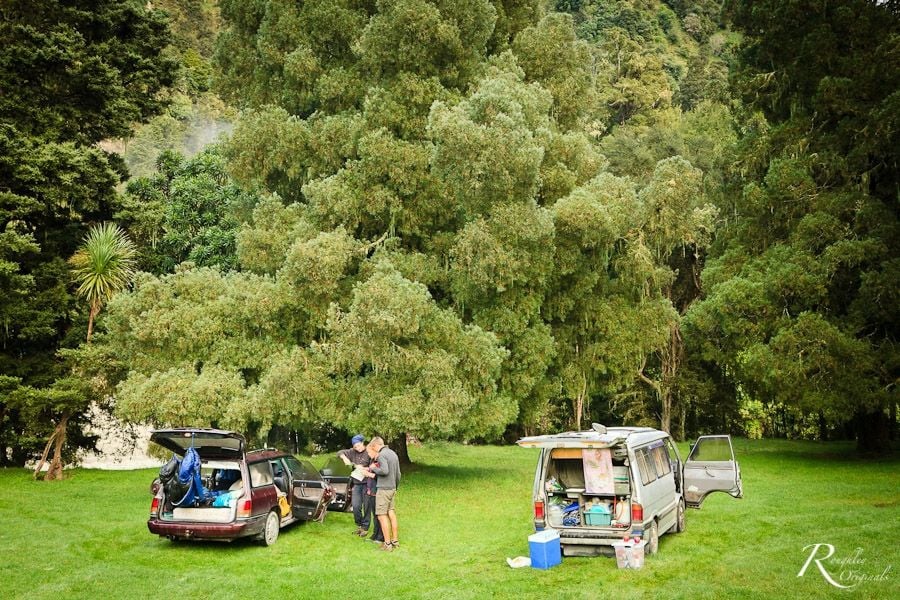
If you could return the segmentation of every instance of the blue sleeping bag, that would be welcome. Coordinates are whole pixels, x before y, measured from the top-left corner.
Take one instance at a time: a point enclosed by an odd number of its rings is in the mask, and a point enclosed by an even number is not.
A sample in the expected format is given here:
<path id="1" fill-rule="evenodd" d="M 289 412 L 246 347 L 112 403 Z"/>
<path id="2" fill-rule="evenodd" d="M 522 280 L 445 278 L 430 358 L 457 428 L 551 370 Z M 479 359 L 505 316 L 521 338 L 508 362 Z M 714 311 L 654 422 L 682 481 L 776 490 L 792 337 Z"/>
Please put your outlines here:
<path id="1" fill-rule="evenodd" d="M 199 456 L 194 448 L 190 446 L 187 450 L 179 466 L 177 476 L 178 483 L 183 486 L 187 486 L 187 490 L 182 498 L 178 502 L 173 501 L 173 506 L 193 506 L 206 501 L 219 494 L 213 493 L 205 489 L 202 483 L 201 474 L 201 461 Z"/>

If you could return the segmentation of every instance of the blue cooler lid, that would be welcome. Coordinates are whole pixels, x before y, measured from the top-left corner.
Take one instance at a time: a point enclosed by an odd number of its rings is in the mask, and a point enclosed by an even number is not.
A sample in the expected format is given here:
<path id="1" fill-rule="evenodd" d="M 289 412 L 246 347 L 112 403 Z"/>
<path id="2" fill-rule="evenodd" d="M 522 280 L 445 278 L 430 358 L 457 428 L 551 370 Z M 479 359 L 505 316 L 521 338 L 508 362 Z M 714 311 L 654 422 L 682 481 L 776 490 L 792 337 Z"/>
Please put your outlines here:
<path id="1" fill-rule="evenodd" d="M 558 531 L 551 529 L 546 529 L 542 531 L 528 536 L 528 541 L 538 543 L 544 543 L 552 541 L 560 538 Z"/>

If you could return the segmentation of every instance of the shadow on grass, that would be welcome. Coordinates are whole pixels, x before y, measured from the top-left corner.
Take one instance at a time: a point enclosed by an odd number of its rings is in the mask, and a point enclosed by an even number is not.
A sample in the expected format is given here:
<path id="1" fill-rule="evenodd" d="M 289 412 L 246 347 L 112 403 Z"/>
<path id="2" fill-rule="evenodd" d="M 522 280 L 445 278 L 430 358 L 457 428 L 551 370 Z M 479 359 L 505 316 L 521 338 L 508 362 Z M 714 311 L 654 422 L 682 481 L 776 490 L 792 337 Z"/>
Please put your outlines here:
<path id="1" fill-rule="evenodd" d="M 162 550 L 171 549 L 189 548 L 192 552 L 197 551 L 204 553 L 219 553 L 233 551 L 243 551 L 254 548 L 261 548 L 265 546 L 254 536 L 246 536 L 231 540 L 218 540 L 183 538 L 170 539 L 158 537 L 155 541 L 157 548 Z M 302 521 L 289 524 L 280 530 L 279 539 L 283 536 L 299 533 L 312 523 Z"/>

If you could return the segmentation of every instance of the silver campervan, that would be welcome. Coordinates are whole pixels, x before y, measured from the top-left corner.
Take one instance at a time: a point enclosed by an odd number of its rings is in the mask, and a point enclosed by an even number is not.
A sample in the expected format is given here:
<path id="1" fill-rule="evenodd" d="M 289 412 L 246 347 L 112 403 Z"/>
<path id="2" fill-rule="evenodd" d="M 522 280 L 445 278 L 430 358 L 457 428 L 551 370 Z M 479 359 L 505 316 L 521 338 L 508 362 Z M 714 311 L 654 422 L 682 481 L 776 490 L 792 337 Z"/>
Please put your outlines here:
<path id="1" fill-rule="evenodd" d="M 670 531 L 681 532 L 685 529 L 685 507 L 699 508 L 708 494 L 719 490 L 739 499 L 743 496 L 740 470 L 728 435 L 703 436 L 692 446 L 686 461 L 682 460 L 668 432 L 643 427 L 605 427 L 594 423 L 592 430 L 522 438 L 517 442 L 520 446 L 541 448 L 535 475 L 533 493 L 535 530 L 550 528 L 558 530 L 564 555 L 573 556 L 610 553 L 613 543 L 630 536 L 640 536 L 646 541 L 646 551 L 651 554 L 657 552 L 659 535 Z"/>

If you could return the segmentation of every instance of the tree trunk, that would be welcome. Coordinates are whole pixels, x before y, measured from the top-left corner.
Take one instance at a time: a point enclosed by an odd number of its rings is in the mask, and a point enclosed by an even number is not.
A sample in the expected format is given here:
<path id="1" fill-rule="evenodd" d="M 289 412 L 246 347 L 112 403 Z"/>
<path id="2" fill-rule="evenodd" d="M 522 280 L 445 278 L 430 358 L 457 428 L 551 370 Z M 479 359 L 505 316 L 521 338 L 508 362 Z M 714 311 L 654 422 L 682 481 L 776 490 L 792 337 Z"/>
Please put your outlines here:
<path id="1" fill-rule="evenodd" d="M 662 381 L 659 392 L 661 404 L 661 430 L 671 433 L 671 428 L 674 400 L 673 393 L 679 368 L 683 357 L 683 341 L 677 321 L 670 328 L 670 337 L 667 345 L 661 354 Z"/>
<path id="2" fill-rule="evenodd" d="M 89 314 L 89 318 L 87 336 L 86 343 L 90 343 L 92 335 L 94 322 L 96 316 L 99 312 L 100 308 L 99 302 L 94 302 L 91 306 Z"/>
<path id="3" fill-rule="evenodd" d="M 574 404 L 575 427 L 575 431 L 581 431 L 581 418 L 583 407 L 583 398 L 580 394 L 576 396 Z"/>
<path id="4" fill-rule="evenodd" d="M 670 388 L 666 385 L 661 395 L 661 418 L 660 420 L 661 430 L 671 434 L 672 393 Z"/>
<path id="5" fill-rule="evenodd" d="M 7 445 L 4 443 L 0 445 L 0 467 L 5 467 L 9 466 L 9 461 L 7 457 Z M 2 405 L 0 408 L 0 427 L 1 429 L 6 415 L 6 405 Z"/>
<path id="6" fill-rule="evenodd" d="M 61 480 L 63 478 L 62 449 L 65 444 L 67 423 L 71 413 L 66 409 L 54 433 L 54 452 L 49 469 L 45 477 L 45 481 Z"/>
<path id="7" fill-rule="evenodd" d="M 41 457 L 37 463 L 33 475 L 34 478 L 37 478 L 46 460 L 54 440 L 58 433 L 58 427 L 55 427 L 49 438 Z"/>
<path id="8" fill-rule="evenodd" d="M 890 406 L 889 440 L 894 441 L 897 439 L 897 402 L 892 402 Z"/>
<path id="9" fill-rule="evenodd" d="M 883 409 L 878 409 L 871 411 L 857 410 L 856 420 L 857 452 L 866 455 L 883 455 L 890 452 L 889 425 L 888 418 Z"/>
<path id="10" fill-rule="evenodd" d="M 408 453 L 407 436 L 405 432 L 400 434 L 387 445 L 397 454 L 401 465 L 410 465 L 412 464 Z"/>
<path id="11" fill-rule="evenodd" d="M 575 400 L 575 420 L 576 424 L 575 431 L 581 431 L 581 426 L 582 416 L 585 410 L 585 399 L 587 395 L 587 382 L 586 377 L 582 372 L 582 388 Z"/>

